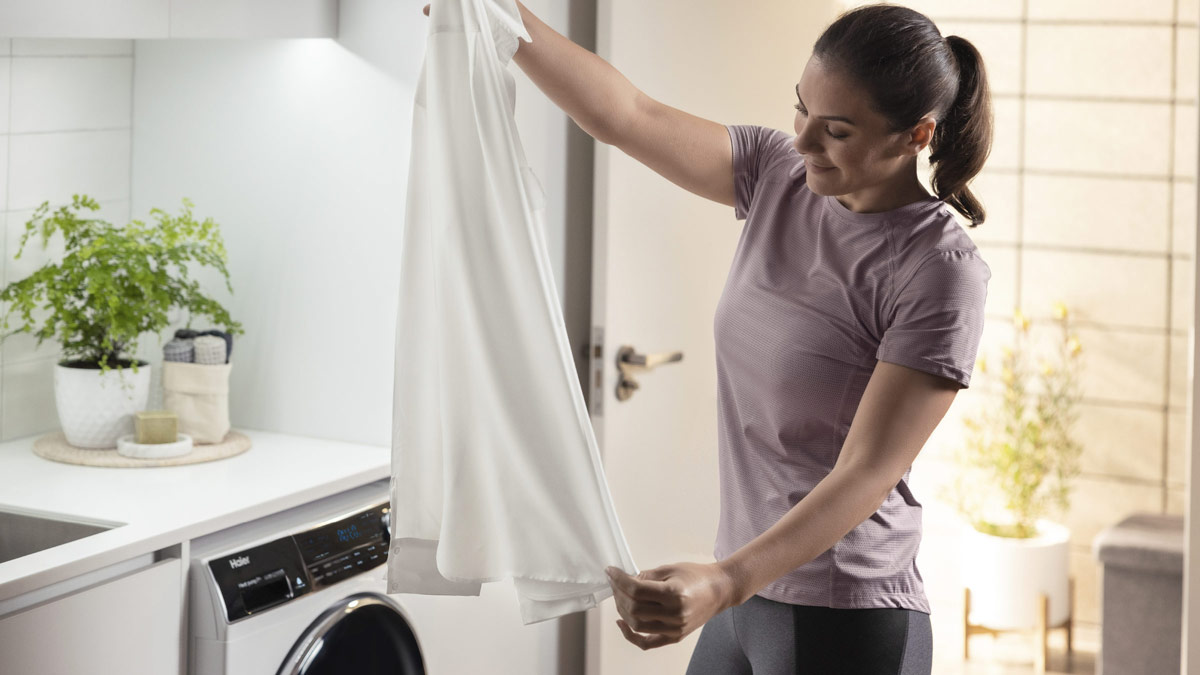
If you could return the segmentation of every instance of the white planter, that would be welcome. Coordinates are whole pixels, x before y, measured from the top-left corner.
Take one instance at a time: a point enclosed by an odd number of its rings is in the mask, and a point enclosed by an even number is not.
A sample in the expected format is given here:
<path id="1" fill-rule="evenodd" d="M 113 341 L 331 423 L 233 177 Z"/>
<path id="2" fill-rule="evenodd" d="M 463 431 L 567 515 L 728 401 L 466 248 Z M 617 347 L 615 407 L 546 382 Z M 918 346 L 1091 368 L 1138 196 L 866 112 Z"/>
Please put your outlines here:
<path id="1" fill-rule="evenodd" d="M 102 375 L 100 369 L 67 367 L 61 362 L 55 365 L 54 383 L 55 399 L 59 420 L 68 443 L 77 447 L 101 449 L 116 448 L 118 437 L 134 432 L 134 413 L 146 409 L 149 395 L 151 372 L 150 363 L 139 360 L 136 375 L 131 368 L 113 369 Z"/>
<path id="2" fill-rule="evenodd" d="M 1049 596 L 1049 626 L 1063 623 L 1070 614 L 1069 579 L 1069 529 L 1063 525 L 1040 519 L 1037 524 L 1039 535 L 1033 538 L 1019 539 L 994 536 L 980 532 L 965 524 L 961 551 L 962 577 L 964 585 L 971 590 L 969 623 L 999 630 L 1021 630 L 1035 628 L 1037 619 L 1039 592 Z"/>

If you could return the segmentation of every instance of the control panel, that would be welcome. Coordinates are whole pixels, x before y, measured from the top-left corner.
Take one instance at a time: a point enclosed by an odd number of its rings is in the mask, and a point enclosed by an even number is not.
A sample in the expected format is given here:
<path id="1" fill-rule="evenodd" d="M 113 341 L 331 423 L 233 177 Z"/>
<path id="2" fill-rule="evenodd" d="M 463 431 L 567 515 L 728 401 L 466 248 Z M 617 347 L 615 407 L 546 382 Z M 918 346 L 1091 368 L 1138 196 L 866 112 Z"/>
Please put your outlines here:
<path id="1" fill-rule="evenodd" d="M 385 563 L 387 551 L 387 530 L 383 520 L 389 507 L 383 505 L 293 536 L 314 586 L 320 588 Z"/>
<path id="2" fill-rule="evenodd" d="M 385 503 L 246 549 L 212 558 L 208 562 L 209 571 L 223 601 L 227 619 L 230 623 L 287 602 L 292 599 L 336 583 L 385 563 L 388 549 L 388 519 L 389 503 Z"/>

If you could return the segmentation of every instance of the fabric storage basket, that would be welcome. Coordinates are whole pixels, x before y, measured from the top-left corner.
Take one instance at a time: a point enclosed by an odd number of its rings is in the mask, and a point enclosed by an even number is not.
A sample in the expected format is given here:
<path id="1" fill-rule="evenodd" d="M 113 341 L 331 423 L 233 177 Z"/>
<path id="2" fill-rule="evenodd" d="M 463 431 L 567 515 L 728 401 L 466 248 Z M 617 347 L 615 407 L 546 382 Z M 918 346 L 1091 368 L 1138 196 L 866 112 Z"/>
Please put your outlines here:
<path id="1" fill-rule="evenodd" d="M 216 443 L 222 441 L 230 429 L 228 395 L 229 389 L 229 379 L 232 363 L 214 365 L 164 361 L 162 376 L 164 407 L 178 415 L 178 432 L 190 435 L 196 443 Z"/>

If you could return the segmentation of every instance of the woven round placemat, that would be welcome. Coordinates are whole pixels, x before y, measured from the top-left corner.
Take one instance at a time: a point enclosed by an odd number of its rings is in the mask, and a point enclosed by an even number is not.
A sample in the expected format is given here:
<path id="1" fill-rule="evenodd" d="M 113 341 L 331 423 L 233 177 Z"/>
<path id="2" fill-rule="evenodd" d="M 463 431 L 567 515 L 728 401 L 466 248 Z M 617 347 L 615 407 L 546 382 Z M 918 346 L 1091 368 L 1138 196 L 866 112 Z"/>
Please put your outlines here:
<path id="1" fill-rule="evenodd" d="M 132 458 L 119 454 L 115 447 L 110 449 L 92 449 L 73 446 L 68 443 L 62 430 L 36 439 L 34 443 L 34 453 L 49 460 L 72 464 L 105 467 L 157 467 L 192 464 L 222 459 L 240 454 L 250 448 L 252 442 L 246 435 L 231 429 L 221 442 L 209 444 L 195 444 L 191 452 L 183 456 L 164 458 Z"/>

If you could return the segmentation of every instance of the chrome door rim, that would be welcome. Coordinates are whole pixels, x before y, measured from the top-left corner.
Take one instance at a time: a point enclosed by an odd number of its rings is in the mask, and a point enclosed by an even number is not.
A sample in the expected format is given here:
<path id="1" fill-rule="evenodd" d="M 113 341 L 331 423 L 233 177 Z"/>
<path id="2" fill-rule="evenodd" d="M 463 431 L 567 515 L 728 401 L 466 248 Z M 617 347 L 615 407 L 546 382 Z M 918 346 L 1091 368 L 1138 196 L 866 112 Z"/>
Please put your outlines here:
<path id="1" fill-rule="evenodd" d="M 417 643 L 419 655 L 424 663 L 424 651 L 421 646 L 420 641 L 407 614 L 398 602 L 387 596 L 371 592 L 360 592 L 340 599 L 324 611 L 321 615 L 306 631 L 301 640 L 294 645 L 276 675 L 298 675 L 320 651 L 312 648 L 329 633 L 329 631 L 349 614 L 365 607 L 380 606 L 390 609 L 399 615 L 410 628 Z"/>

